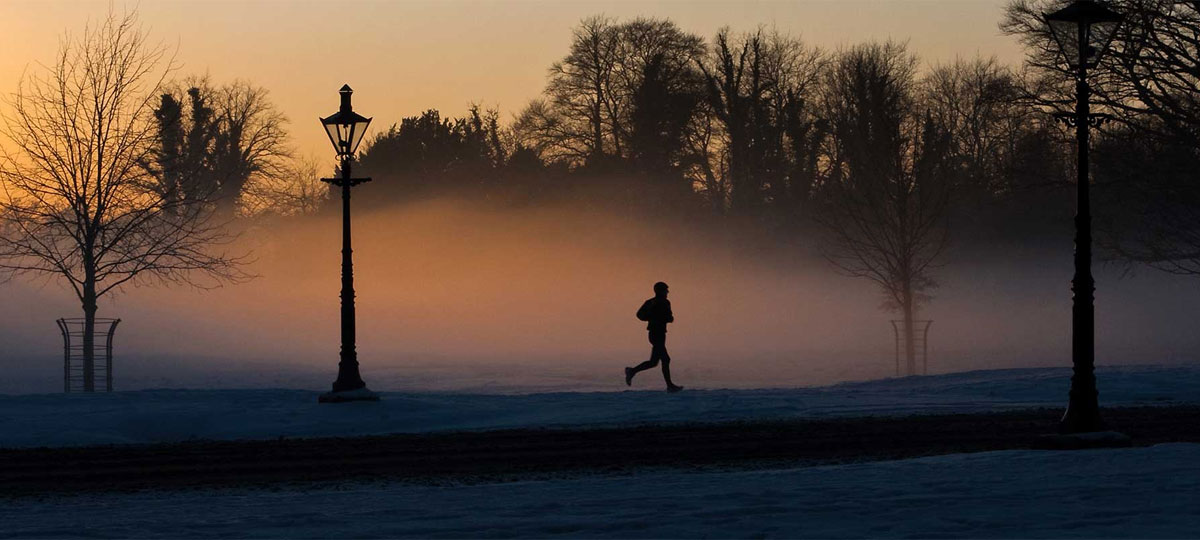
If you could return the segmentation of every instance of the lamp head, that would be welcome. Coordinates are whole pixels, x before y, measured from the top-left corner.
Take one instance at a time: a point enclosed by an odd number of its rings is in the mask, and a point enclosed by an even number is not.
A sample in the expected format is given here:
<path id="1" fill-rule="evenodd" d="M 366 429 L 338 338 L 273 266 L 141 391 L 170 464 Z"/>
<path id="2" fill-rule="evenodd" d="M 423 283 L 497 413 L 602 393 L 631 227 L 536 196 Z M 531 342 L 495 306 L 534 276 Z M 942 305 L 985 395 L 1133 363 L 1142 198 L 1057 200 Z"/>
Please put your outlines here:
<path id="1" fill-rule="evenodd" d="M 351 98 L 353 91 L 348 85 L 343 85 L 339 91 L 341 98 L 339 111 L 329 116 L 320 119 L 339 157 L 344 159 L 354 155 L 371 120 L 352 111 Z"/>
<path id="2" fill-rule="evenodd" d="M 1076 0 L 1063 8 L 1043 16 L 1060 51 L 1065 57 L 1069 66 L 1078 69 L 1081 65 L 1086 68 L 1095 67 L 1109 46 L 1122 19 L 1121 15 L 1109 8 L 1107 4 L 1096 0 Z"/>

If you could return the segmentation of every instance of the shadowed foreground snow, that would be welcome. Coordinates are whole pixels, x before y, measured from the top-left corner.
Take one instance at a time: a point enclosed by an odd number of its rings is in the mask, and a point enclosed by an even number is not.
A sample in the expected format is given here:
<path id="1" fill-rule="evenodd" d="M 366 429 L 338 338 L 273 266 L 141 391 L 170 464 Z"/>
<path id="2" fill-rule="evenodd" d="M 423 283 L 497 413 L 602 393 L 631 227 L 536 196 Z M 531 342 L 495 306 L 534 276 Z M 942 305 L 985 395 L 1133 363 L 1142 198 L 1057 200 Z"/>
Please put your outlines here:
<path id="1" fill-rule="evenodd" d="M 0 505 L 0 537 L 283 537 L 656 537 L 991 537 L 1014 538 L 1193 537 L 1200 526 L 1200 507 L 1194 503 L 1200 487 L 1200 444 L 1167 444 L 1146 448 L 1065 452 L 1011 451 L 952 455 L 897 461 L 753 472 L 667 472 L 448 487 L 391 484 L 343 486 L 317 489 L 241 490 L 92 495 L 7 501 Z"/>
<path id="2" fill-rule="evenodd" d="M 727 420 L 930 413 L 980 412 L 1043 406 L 1060 407 L 1066 404 L 1070 369 L 995 370 L 839 384 L 827 387 L 757 390 L 688 390 L 678 394 L 650 391 L 555 393 L 512 395 L 453 393 L 384 393 L 382 402 L 317 405 L 317 391 L 273 389 L 205 390 L 152 390 L 91 394 L 0 395 L 0 447 L 25 447 L 170 442 L 198 439 L 272 439 L 280 437 L 346 436 L 524 427 L 570 427 Z M 1200 367 L 1111 367 L 1098 369 L 1101 404 L 1107 406 L 1200 403 Z"/>

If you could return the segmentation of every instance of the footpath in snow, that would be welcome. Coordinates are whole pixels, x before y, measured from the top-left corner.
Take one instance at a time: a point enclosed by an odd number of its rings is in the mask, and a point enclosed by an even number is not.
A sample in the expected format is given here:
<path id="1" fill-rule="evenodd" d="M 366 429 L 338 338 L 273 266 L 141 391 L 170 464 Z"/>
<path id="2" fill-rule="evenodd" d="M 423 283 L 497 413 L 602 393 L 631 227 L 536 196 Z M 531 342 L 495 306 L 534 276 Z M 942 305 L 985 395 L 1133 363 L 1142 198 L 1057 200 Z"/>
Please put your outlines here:
<path id="1" fill-rule="evenodd" d="M 1200 529 L 1200 505 L 1194 504 L 1200 487 L 1200 444 L 1169 444 L 1145 448 L 1067 452 L 1007 451 L 783 470 L 739 472 L 662 472 L 623 476 L 599 476 L 464 486 L 350 485 L 317 489 L 206 490 L 15 499 L 0 503 L 0 537 L 255 538 L 439 537 L 728 538 L 812 537 L 925 538 L 1193 538 Z"/>
<path id="2" fill-rule="evenodd" d="M 590 427 L 663 423 L 929 413 L 971 413 L 1034 407 L 1061 407 L 1066 403 L 1070 369 L 996 370 L 840 384 L 826 387 L 752 390 L 688 390 L 675 395 L 657 391 L 637 391 L 503 395 L 456 393 L 384 393 L 382 402 L 318 405 L 316 390 L 258 389 L 234 390 L 183 390 L 169 389 L 90 394 L 0 395 L 0 448 L 172 442 L 201 439 L 262 439 L 370 435 L 527 427 Z M 1113 406 L 1200 403 L 1200 367 L 1112 367 L 1098 370 L 1102 405 Z"/>

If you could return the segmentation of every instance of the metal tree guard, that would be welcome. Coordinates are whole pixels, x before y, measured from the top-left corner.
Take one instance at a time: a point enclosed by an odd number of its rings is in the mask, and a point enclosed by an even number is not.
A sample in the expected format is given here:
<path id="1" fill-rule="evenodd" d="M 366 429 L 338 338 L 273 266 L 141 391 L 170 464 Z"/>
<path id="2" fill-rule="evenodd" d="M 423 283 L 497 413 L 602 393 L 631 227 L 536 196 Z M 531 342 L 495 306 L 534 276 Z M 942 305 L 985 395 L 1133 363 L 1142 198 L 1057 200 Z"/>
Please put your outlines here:
<path id="1" fill-rule="evenodd" d="M 69 393 L 75 391 L 82 392 L 86 391 L 84 336 L 86 327 L 86 318 L 61 318 L 56 321 L 64 340 L 64 392 Z M 93 379 L 103 378 L 106 392 L 113 392 L 112 366 L 113 352 L 113 340 L 116 328 L 122 319 L 95 318 L 94 322 L 93 357 Z M 107 331 L 102 331 L 104 324 L 108 326 Z"/>
<path id="2" fill-rule="evenodd" d="M 913 325 L 914 349 L 920 346 L 922 366 L 922 374 L 927 376 L 928 342 L 928 335 L 929 329 L 933 321 L 931 320 L 912 320 Z M 896 375 L 900 377 L 900 361 L 901 339 L 903 320 L 891 320 L 895 338 L 895 355 Z"/>

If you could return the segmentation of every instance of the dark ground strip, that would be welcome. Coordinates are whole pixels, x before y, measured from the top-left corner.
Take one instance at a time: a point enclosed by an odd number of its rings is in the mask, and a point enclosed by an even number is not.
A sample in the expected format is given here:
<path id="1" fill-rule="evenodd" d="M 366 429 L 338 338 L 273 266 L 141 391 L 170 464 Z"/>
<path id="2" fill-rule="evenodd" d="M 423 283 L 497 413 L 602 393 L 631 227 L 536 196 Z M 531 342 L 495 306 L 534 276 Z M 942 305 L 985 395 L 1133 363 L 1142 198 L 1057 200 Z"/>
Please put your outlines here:
<path id="1" fill-rule="evenodd" d="M 626 473 L 645 468 L 746 468 L 783 467 L 893 459 L 953 453 L 1029 448 L 1039 436 L 1055 432 L 1061 409 L 1030 409 L 992 413 L 784 420 L 665 425 L 593 429 L 526 429 L 345 438 L 290 439 L 263 441 L 213 441 L 167 444 L 0 450 L 0 496 L 33 496 L 58 493 L 292 484 L 324 485 L 342 482 L 380 480 L 422 483 L 497 481 L 568 474 Z M 1108 408 L 1102 412 L 1110 427 L 1132 436 L 1135 445 L 1200 441 L 1200 406 Z"/>

